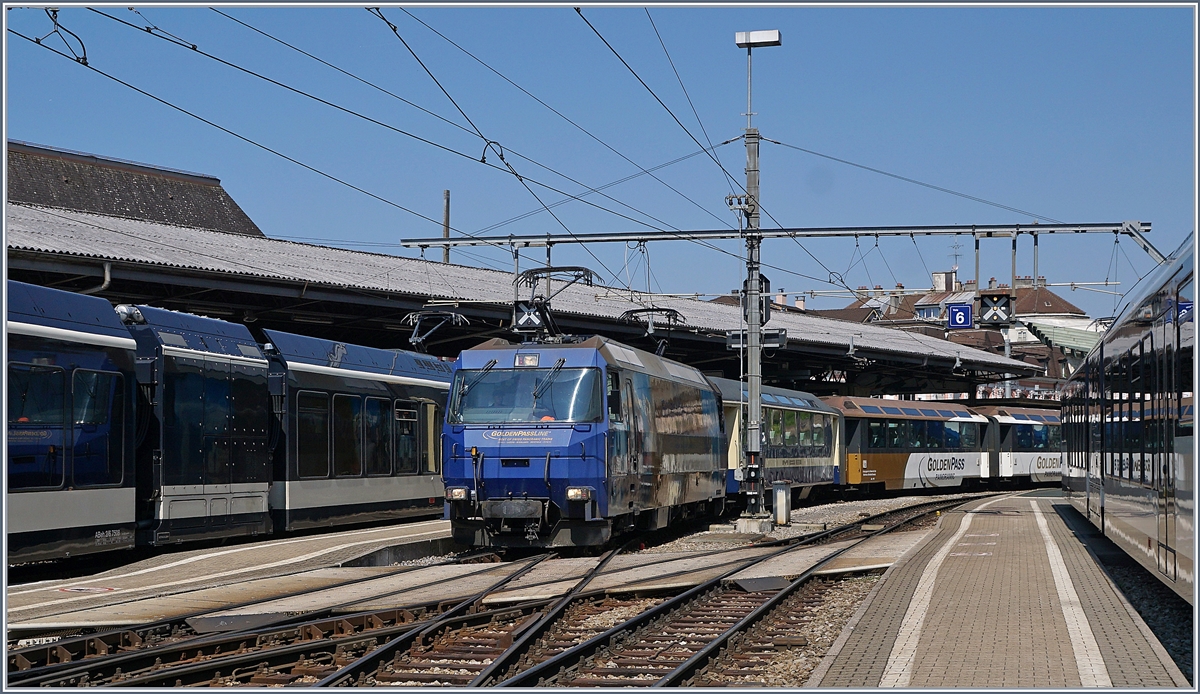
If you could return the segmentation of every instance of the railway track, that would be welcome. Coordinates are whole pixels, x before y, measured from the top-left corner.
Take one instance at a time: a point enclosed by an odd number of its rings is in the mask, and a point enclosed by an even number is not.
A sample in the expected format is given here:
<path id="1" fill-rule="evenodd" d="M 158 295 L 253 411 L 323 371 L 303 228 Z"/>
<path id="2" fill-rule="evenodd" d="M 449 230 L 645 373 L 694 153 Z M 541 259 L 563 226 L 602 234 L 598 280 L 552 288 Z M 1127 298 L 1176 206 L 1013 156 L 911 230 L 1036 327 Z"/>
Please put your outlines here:
<path id="1" fill-rule="evenodd" d="M 511 582 L 535 570 L 545 556 L 535 558 L 477 594 L 459 602 L 411 605 L 379 612 L 336 614 L 332 610 L 282 617 L 273 624 L 218 634 L 185 633 L 186 620 L 86 636 L 9 654 L 9 682 L 16 686 L 387 686 L 449 685 L 457 686 L 554 684 L 560 686 L 635 686 L 656 683 L 708 651 L 706 646 L 746 629 L 747 620 L 773 607 L 788 588 L 778 580 L 764 587 L 725 585 L 722 580 L 750 566 L 798 547 L 872 536 L 878 524 L 890 527 L 953 504 L 943 501 L 920 504 L 862 519 L 847 526 L 799 538 L 761 543 L 780 550 L 751 558 L 735 555 L 722 560 L 716 551 L 706 569 L 725 569 L 720 577 L 689 589 L 639 590 L 638 581 L 605 590 L 588 587 L 596 577 L 631 570 L 608 567 L 618 551 L 610 552 L 562 597 L 485 609 L 484 598 L 501 593 Z M 696 572 L 696 567 L 653 575 L 653 581 Z M 55 647 L 69 650 L 70 660 L 52 662 Z M 14 670 L 15 656 L 20 654 L 32 666 Z M 679 561 L 676 557 L 647 562 L 638 568 Z M 28 657 L 39 648 L 43 656 L 36 664 Z M 560 582 L 562 578 L 528 584 L 524 587 Z M 737 682 L 754 683 L 750 671 Z M 745 551 L 745 545 L 725 552 Z"/>
<path id="2" fill-rule="evenodd" d="M 733 680 L 750 686 L 760 672 L 754 649 L 785 647 L 801 643 L 787 641 L 790 629 L 805 620 L 804 608 L 818 604 L 823 589 L 816 573 L 852 546 L 878 534 L 888 532 L 962 502 L 941 501 L 922 504 L 880 514 L 809 538 L 809 543 L 856 541 L 821 560 L 792 582 L 781 579 L 753 579 L 731 582 L 725 580 L 738 572 L 734 570 L 572 648 L 561 652 L 497 684 L 503 687 L 555 686 L 576 687 L 680 686 L 700 673 L 738 670 Z M 747 646 L 745 650 L 729 654 L 727 646 L 734 637 Z M 763 636 L 747 640 L 741 636 L 756 625 Z M 785 552 L 790 548 L 750 563 L 764 561 Z M 718 678 L 708 676 L 700 681 L 715 684 Z"/>
<path id="3" fill-rule="evenodd" d="M 105 682 L 114 676 L 125 677 L 150 667 L 161 668 L 188 661 L 261 648 L 265 645 L 310 640 L 323 633 L 339 636 L 411 621 L 428 612 L 437 612 L 439 605 L 421 605 L 381 612 L 331 617 L 337 606 L 309 613 L 271 616 L 260 620 L 248 630 L 213 624 L 208 611 L 187 614 L 173 619 L 132 627 L 85 634 L 72 634 L 48 643 L 8 651 L 7 662 L 9 683 L 32 686 L 72 686 L 76 684 Z M 333 585 L 297 591 L 276 598 L 290 598 L 356 585 L 405 573 L 421 567 L 405 567 L 392 572 L 354 579 Z M 500 560 L 493 552 L 471 552 L 438 564 L 492 564 Z M 248 601 L 220 608 L 224 611 L 254 605 L 260 601 Z M 285 628 L 271 629 L 281 625 L 290 625 Z"/>

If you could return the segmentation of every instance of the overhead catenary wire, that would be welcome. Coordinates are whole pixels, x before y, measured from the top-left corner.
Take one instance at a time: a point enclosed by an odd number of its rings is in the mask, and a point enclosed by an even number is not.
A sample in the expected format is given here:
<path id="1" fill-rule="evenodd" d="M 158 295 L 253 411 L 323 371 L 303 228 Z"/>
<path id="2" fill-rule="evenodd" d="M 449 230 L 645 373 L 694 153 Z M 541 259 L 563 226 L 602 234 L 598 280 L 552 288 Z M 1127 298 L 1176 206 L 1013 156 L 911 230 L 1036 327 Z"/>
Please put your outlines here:
<path id="1" fill-rule="evenodd" d="M 999 203 L 897 174 L 805 148 L 789 144 L 768 138 L 762 137 L 763 141 L 864 170 L 973 201 L 1053 223 L 1065 223 L 1060 220 L 1049 217 Z"/>
<path id="2" fill-rule="evenodd" d="M 97 68 L 91 64 L 82 66 L 91 71 L 168 107 L 249 144 L 307 170 L 390 206 L 432 223 L 442 226 L 443 222 L 411 209 L 303 162 L 208 119 Z M 66 59 L 76 62 L 71 56 L 43 44 L 37 44 L 35 40 L 9 27 L 9 32 Z M 503 244 L 497 242 L 489 244 L 504 249 Z M 460 234 L 471 235 L 459 229 L 453 229 Z"/>
<path id="3" fill-rule="evenodd" d="M 521 184 L 570 236 L 577 238 L 574 233 L 546 204 L 529 186 L 524 179 L 505 158 L 502 148 L 495 141 L 488 139 L 457 103 L 436 77 L 399 33 L 398 27 L 388 20 L 379 7 L 367 10 L 383 21 L 447 98 L 467 121 L 485 143 L 485 149 L 490 148 L 495 151 L 510 172 Z M 619 275 L 611 270 L 586 244 L 580 244 L 589 255 L 616 281 L 620 281 Z"/>
<path id="4" fill-rule="evenodd" d="M 720 217 L 704 206 L 657 176 L 651 175 L 655 168 L 647 169 L 642 166 L 540 98 L 529 91 L 471 52 L 404 8 L 399 9 L 426 28 L 521 92 L 559 117 L 640 171 L 642 175 L 647 175 L 723 224 L 732 228 L 732 224 L 727 220 Z M 702 145 L 701 154 L 705 151 Z"/>
<path id="5" fill-rule="evenodd" d="M 475 135 L 474 131 L 435 112 L 411 101 L 389 90 L 344 69 L 244 21 L 215 8 L 210 9 L 242 26 L 326 66 L 357 81 L 383 93 L 464 132 Z M 606 185 L 593 188 L 565 174 L 509 148 L 508 154 L 517 156 L 544 170 L 559 176 L 586 189 L 586 192 L 577 197 L 568 197 L 550 204 L 552 208 L 578 199 L 592 193 L 598 193 L 612 185 Z M 610 196 L 604 195 L 606 199 L 662 224 L 666 223 L 650 214 Z M 540 207 L 513 220 L 522 219 L 546 211 Z M 474 233 L 482 233 L 510 222 L 506 222 Z M 644 169 L 641 176 L 649 172 Z"/>
<path id="6" fill-rule="evenodd" d="M 172 44 L 191 50 L 195 53 L 262 80 L 350 115 L 444 151 L 462 157 L 498 171 L 508 174 L 512 173 L 507 167 L 488 162 L 472 155 L 415 134 L 349 108 L 340 105 L 257 72 L 223 59 L 200 49 L 192 44 L 154 32 L 93 8 L 87 8 L 91 11 L 136 30 L 141 31 Z M 584 199 L 580 195 L 576 195 L 529 176 L 521 176 L 522 180 L 634 223 L 660 230 L 653 225 Z M 537 164 L 553 173 L 568 178 L 564 175 L 544 165 Z M 461 230 L 455 229 L 458 232 L 470 236 Z"/>
<path id="7" fill-rule="evenodd" d="M 704 136 L 710 150 L 714 148 L 712 142 L 693 102 L 673 61 L 662 37 L 650 13 L 649 8 L 644 8 L 646 15 L 670 65 L 674 74 Z M 728 172 L 722 169 L 732 195 L 734 182 Z"/>

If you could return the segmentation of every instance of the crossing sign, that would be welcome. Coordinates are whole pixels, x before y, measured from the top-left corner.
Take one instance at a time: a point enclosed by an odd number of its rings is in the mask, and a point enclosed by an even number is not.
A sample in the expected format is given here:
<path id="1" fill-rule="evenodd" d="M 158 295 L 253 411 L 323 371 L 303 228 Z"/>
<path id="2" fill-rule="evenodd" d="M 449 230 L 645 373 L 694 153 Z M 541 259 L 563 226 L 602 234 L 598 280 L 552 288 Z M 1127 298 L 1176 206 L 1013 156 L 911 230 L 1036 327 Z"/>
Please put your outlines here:
<path id="1" fill-rule="evenodd" d="M 996 295 L 981 295 L 980 300 L 981 313 L 980 322 L 990 324 L 1008 324 L 1013 322 L 1013 315 L 1011 297 L 1005 293 Z"/>
<path id="2" fill-rule="evenodd" d="M 514 310 L 513 330 L 517 332 L 536 332 L 541 331 L 544 327 L 544 322 L 540 313 L 539 306 L 533 302 L 519 301 L 515 303 Z"/>
<path id="3" fill-rule="evenodd" d="M 968 303 L 964 304 L 947 304 L 947 328 L 952 329 L 973 328 L 973 304 Z"/>

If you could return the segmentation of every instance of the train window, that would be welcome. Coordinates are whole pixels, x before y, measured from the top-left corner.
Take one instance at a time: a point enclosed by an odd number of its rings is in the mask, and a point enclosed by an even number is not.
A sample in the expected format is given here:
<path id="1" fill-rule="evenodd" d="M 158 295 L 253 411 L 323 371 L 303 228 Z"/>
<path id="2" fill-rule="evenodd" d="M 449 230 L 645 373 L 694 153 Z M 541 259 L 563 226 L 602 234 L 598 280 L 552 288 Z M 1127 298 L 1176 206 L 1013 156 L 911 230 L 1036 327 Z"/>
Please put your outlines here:
<path id="1" fill-rule="evenodd" d="M 979 444 L 979 424 L 976 422 L 960 422 L 960 434 L 961 448 L 968 450 L 978 450 Z"/>
<path id="2" fill-rule="evenodd" d="M 806 449 L 805 455 L 812 455 L 811 449 L 814 444 L 813 431 L 814 425 L 813 418 L 813 414 L 809 412 L 801 412 L 797 413 L 798 435 L 798 445 Z"/>
<path id="3" fill-rule="evenodd" d="M 347 477 L 360 476 L 362 472 L 362 399 L 356 396 L 335 395 L 333 399 L 333 451 L 334 473 L 336 477 Z"/>
<path id="4" fill-rule="evenodd" d="M 802 443 L 797 418 L 797 412 L 793 410 L 783 411 L 783 445 L 788 446 L 807 445 L 807 443 Z M 802 413 L 805 418 L 804 426 L 805 430 L 804 434 L 807 438 L 810 422 L 808 413 Z"/>
<path id="5" fill-rule="evenodd" d="M 422 436 L 421 446 L 423 462 L 423 473 L 430 474 L 436 474 L 440 473 L 441 451 L 441 439 L 440 434 L 443 417 L 442 408 L 433 403 L 423 402 L 419 412 L 422 419 L 420 429 Z"/>
<path id="6" fill-rule="evenodd" d="M 882 421 L 869 421 L 868 426 L 868 448 L 873 449 L 883 449 L 887 447 L 886 430 L 886 422 Z"/>
<path id="7" fill-rule="evenodd" d="M 830 453 L 827 449 L 827 429 L 830 425 L 830 416 L 827 414 L 812 414 L 812 445 L 814 448 L 814 454 L 818 456 L 826 456 Z"/>
<path id="8" fill-rule="evenodd" d="M 8 487 L 12 489 L 62 486 L 64 473 L 63 428 L 65 417 L 65 372 L 62 368 L 34 365 L 10 364 L 8 368 Z"/>
<path id="9" fill-rule="evenodd" d="M 887 421 L 888 434 L 887 439 L 887 447 L 893 449 L 904 449 L 908 447 L 908 440 L 909 434 L 907 421 L 896 421 L 891 420 Z"/>
<path id="10" fill-rule="evenodd" d="M 76 370 L 73 375 L 72 391 L 74 428 L 73 435 L 73 479 L 76 486 L 94 486 L 119 484 L 123 478 L 124 392 L 122 375 L 117 373 Z"/>
<path id="11" fill-rule="evenodd" d="M 205 383 L 202 360 L 182 357 L 167 357 L 164 378 L 164 428 L 163 485 L 190 485 L 205 484 L 202 454 L 204 446 L 204 399 Z"/>
<path id="12" fill-rule="evenodd" d="M 1194 332 L 1194 280 L 1190 278 L 1180 288 L 1176 297 L 1177 335 L 1175 394 L 1178 412 L 1175 434 L 1175 438 L 1192 437 L 1194 428 L 1193 402 L 1194 398 L 1193 385 L 1195 337 Z"/>
<path id="13" fill-rule="evenodd" d="M 389 416 L 390 402 L 383 399 L 367 397 L 365 402 L 364 413 L 364 460 L 367 475 L 387 475 L 391 473 L 391 464 L 392 460 L 391 445 L 392 429 Z"/>
<path id="14" fill-rule="evenodd" d="M 764 408 L 764 412 L 767 414 L 768 430 L 768 441 L 770 446 L 779 446 L 783 444 L 783 412 L 774 408 Z"/>
<path id="15" fill-rule="evenodd" d="M 961 433 L 961 422 L 944 422 L 943 427 L 944 447 L 953 450 L 962 448 Z"/>
<path id="16" fill-rule="evenodd" d="M 297 426 L 296 437 L 298 468 L 299 478 L 327 477 L 329 473 L 329 397 L 326 393 L 300 392 L 297 396 Z"/>
<path id="17" fill-rule="evenodd" d="M 1033 439 L 1032 425 L 1024 424 L 1017 424 L 1012 426 L 1015 443 L 1015 450 L 1020 451 L 1029 451 L 1034 450 Z"/>
<path id="18" fill-rule="evenodd" d="M 922 449 L 926 447 L 926 421 L 908 421 L 909 428 L 908 447 L 914 449 Z"/>
<path id="19" fill-rule="evenodd" d="M 396 447 L 395 456 L 395 468 L 397 474 L 414 474 L 418 472 L 419 465 L 418 458 L 419 445 L 417 403 L 408 401 L 396 401 L 394 411 L 394 426 Z"/>
<path id="20" fill-rule="evenodd" d="M 940 449 L 944 448 L 944 422 L 940 421 L 928 421 L 926 424 L 926 443 L 928 448 L 933 449 Z"/>
<path id="21" fill-rule="evenodd" d="M 620 385 L 620 371 L 612 370 L 607 371 L 606 395 L 606 399 L 609 418 L 610 422 L 622 422 Z"/>

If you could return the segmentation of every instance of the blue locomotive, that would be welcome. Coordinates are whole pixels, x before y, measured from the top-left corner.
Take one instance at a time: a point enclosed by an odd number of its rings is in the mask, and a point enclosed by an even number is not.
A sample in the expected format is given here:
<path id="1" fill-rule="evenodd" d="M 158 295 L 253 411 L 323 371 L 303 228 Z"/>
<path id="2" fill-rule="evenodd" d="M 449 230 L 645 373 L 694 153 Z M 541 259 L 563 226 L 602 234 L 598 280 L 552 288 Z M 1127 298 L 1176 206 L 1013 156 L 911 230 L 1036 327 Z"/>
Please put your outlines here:
<path id="1" fill-rule="evenodd" d="M 444 431 L 446 513 L 458 542 L 474 545 L 526 547 L 599 545 L 623 531 L 662 528 L 678 518 L 722 511 L 727 490 L 720 391 L 697 369 L 597 336 L 573 343 L 529 343 L 514 345 L 497 338 L 461 353 L 455 364 Z"/>

